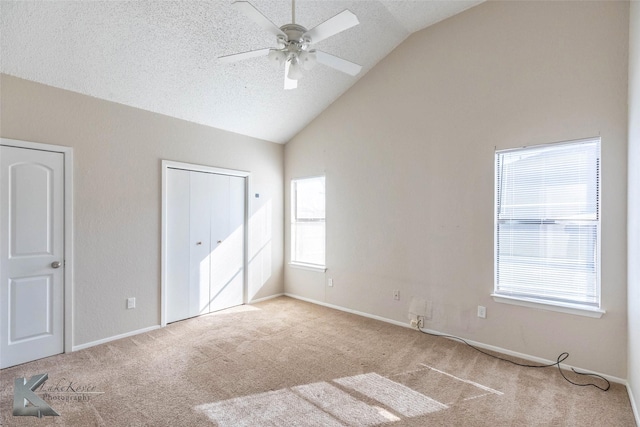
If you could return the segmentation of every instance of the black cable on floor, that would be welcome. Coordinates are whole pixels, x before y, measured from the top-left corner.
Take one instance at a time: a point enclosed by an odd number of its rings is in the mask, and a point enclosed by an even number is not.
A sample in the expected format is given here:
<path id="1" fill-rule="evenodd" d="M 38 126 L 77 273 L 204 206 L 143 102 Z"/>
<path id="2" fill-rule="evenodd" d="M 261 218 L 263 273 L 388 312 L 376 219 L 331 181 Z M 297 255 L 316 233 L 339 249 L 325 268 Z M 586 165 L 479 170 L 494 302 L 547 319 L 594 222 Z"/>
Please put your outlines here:
<path id="1" fill-rule="evenodd" d="M 520 363 L 504 358 L 491 354 L 473 345 L 472 345 L 462 338 L 444 334 L 438 334 L 424 331 L 420 328 L 417 329 L 424 334 L 432 336 L 453 339 L 461 342 L 481 353 L 499 360 L 510 363 L 517 366 L 529 368 L 544 368 L 557 366 L 560 373 L 564 379 L 572 385 L 581 386 L 592 386 L 604 391 L 609 390 L 611 385 L 607 379 L 600 375 L 592 373 L 585 373 L 579 372 L 572 368 L 571 369 L 575 374 L 589 376 L 601 379 L 607 383 L 606 387 L 599 386 L 598 384 L 592 383 L 585 383 L 583 384 L 574 382 L 565 376 L 561 369 L 560 364 L 568 358 L 570 353 L 564 352 L 559 355 L 555 363 L 540 365 L 533 365 Z"/>

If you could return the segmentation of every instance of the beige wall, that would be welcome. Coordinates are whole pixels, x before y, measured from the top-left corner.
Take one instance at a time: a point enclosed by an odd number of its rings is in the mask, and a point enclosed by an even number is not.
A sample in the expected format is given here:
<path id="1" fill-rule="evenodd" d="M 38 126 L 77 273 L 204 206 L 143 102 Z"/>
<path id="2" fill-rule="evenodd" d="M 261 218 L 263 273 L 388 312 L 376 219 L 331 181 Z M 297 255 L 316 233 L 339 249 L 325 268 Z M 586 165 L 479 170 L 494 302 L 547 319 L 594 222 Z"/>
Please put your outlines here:
<path id="1" fill-rule="evenodd" d="M 285 146 L 285 200 L 288 204 L 288 182 L 291 178 L 326 173 L 327 193 L 327 272 L 323 274 L 285 267 L 285 292 L 406 323 L 411 297 L 427 298 L 433 301 L 433 318 L 425 327 L 541 358 L 554 359 L 564 350 L 571 354 L 568 364 L 622 378 L 627 376 L 626 225 L 628 2 L 487 2 L 411 36 L 298 135 Z M 599 319 L 497 303 L 489 296 L 493 289 L 493 252 L 494 150 L 589 137 L 602 136 L 602 303 L 608 314 Z M 476 317 L 477 305 L 487 306 L 487 319 Z M 393 301 L 393 289 L 400 289 L 401 301 Z M 289 205 L 285 205 L 285 223 L 289 222 Z M 327 278 L 334 278 L 334 287 L 326 287 Z"/>
<path id="2" fill-rule="evenodd" d="M 0 133 L 3 138 L 70 146 L 74 149 L 75 266 L 74 301 L 74 345 L 80 345 L 160 324 L 161 160 L 165 159 L 247 171 L 251 172 L 251 195 L 259 192 L 260 198 L 250 197 L 250 298 L 266 297 L 283 291 L 283 239 L 282 218 L 283 146 L 54 88 L 2 75 Z M 126 310 L 126 297 L 137 297 L 137 309 Z"/>
<path id="3" fill-rule="evenodd" d="M 640 368 L 640 3 L 633 1 L 630 7 L 629 86 L 629 142 L 628 221 L 629 232 L 628 237 L 628 308 L 629 312 L 628 323 L 629 348 L 628 357 L 629 362 L 628 377 L 634 400 L 636 412 L 636 418 L 640 423 Z"/>

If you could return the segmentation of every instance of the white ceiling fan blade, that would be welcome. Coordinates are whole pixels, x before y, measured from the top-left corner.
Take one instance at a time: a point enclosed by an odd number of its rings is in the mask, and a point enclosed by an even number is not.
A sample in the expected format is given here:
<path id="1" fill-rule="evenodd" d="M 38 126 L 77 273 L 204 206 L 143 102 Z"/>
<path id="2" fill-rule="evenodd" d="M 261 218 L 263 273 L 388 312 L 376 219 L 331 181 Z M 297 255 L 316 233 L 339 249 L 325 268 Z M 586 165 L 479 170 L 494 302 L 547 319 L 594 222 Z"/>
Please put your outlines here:
<path id="1" fill-rule="evenodd" d="M 353 76 L 357 75 L 361 70 L 362 66 L 352 62 L 343 59 L 325 52 L 315 50 L 315 58 L 317 62 Z"/>
<path id="2" fill-rule="evenodd" d="M 307 31 L 304 35 L 310 37 L 312 43 L 317 43 L 340 32 L 359 24 L 358 18 L 350 10 L 344 10 L 344 11 L 327 20 L 313 28 Z"/>
<path id="3" fill-rule="evenodd" d="M 286 34 L 278 27 L 259 11 L 252 5 L 246 1 L 237 1 L 232 4 L 236 9 L 240 11 L 259 25 L 264 29 L 272 34 L 276 36 L 282 36 L 286 38 Z"/>
<path id="4" fill-rule="evenodd" d="M 239 61 L 250 58 L 263 56 L 267 56 L 272 49 L 270 47 L 261 49 L 239 53 L 229 55 L 221 56 L 218 58 L 220 62 L 229 63 Z"/>
<path id="5" fill-rule="evenodd" d="M 286 61 L 285 65 L 284 80 L 284 88 L 285 90 L 296 89 L 297 87 L 297 80 L 290 79 L 288 76 L 290 67 L 290 61 Z"/>

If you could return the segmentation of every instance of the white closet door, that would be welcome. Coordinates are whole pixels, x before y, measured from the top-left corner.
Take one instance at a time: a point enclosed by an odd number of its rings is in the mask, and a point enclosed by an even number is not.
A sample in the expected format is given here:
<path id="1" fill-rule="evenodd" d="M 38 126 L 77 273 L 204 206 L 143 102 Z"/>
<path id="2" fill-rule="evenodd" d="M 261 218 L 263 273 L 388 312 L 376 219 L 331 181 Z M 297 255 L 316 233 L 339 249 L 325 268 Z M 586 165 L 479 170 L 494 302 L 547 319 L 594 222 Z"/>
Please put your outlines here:
<path id="1" fill-rule="evenodd" d="M 215 311 L 243 304 L 244 271 L 243 267 L 244 253 L 244 220 L 245 178 L 223 175 L 213 175 L 213 187 L 211 239 L 213 246 L 211 261 L 210 311 Z"/>
<path id="2" fill-rule="evenodd" d="M 234 273 L 231 282 L 229 300 L 230 306 L 234 306 L 243 304 L 245 271 L 244 266 L 245 231 L 244 227 L 245 213 L 246 188 L 245 184 L 246 180 L 242 177 L 230 176 L 230 221 L 229 219 L 231 242 L 232 240 L 233 254 L 231 261 L 232 269 Z"/>
<path id="3" fill-rule="evenodd" d="M 166 257 L 167 261 L 166 272 L 166 318 L 168 323 L 191 317 L 190 310 L 190 240 L 190 171 L 175 169 L 167 169 L 166 192 L 166 225 Z"/>
<path id="4" fill-rule="evenodd" d="M 212 251 L 210 228 L 211 226 L 212 208 L 211 204 L 212 190 L 211 174 L 198 172 L 191 172 L 190 189 L 190 297 L 189 315 L 194 316 L 209 313 L 210 289 L 210 267 Z"/>
<path id="5" fill-rule="evenodd" d="M 166 201 L 166 263 L 166 319 L 168 323 L 242 304 L 244 284 L 244 252 L 245 178 L 226 175 L 169 168 L 167 172 Z"/>

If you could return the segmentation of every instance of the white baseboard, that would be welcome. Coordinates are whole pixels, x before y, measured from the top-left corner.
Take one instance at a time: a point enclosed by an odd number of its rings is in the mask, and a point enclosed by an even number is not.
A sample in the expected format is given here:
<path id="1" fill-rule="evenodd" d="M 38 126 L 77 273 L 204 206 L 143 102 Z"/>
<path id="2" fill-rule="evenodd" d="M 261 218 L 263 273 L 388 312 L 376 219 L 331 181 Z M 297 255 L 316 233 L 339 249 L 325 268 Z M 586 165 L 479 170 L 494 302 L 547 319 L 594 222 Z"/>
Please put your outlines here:
<path id="1" fill-rule="evenodd" d="M 151 331 L 161 328 L 161 325 L 155 325 L 153 326 L 137 330 L 114 336 L 106 338 L 75 346 L 72 347 L 72 351 L 76 351 L 88 348 L 116 340 L 132 336 Z M 249 302 L 248 304 L 252 304 L 260 302 L 279 297 L 285 295 L 284 293 L 280 293 L 262 298 L 256 299 Z"/>
<path id="2" fill-rule="evenodd" d="M 339 306 L 318 301 L 293 294 L 286 293 L 283 295 L 293 298 L 345 312 L 350 313 L 396 325 L 411 328 L 408 322 L 405 323 L 375 315 Z M 557 362 L 554 360 L 550 360 L 505 349 L 464 338 L 467 343 L 479 348 L 492 351 L 542 364 L 551 364 Z M 627 384 L 626 380 L 617 377 L 588 370 L 561 363 L 560 366 L 563 369 L 569 369 L 574 368 L 578 371 L 592 373 L 603 377 L 612 382 L 623 384 Z M 423 331 L 437 335 L 446 335 L 445 333 L 433 330 L 423 329 Z"/>
<path id="3" fill-rule="evenodd" d="M 640 413 L 638 408 L 636 404 L 632 390 L 628 382 L 627 383 L 626 385 L 630 401 L 633 411 L 637 427 L 638 426 L 640 426 Z"/>
<path id="4" fill-rule="evenodd" d="M 252 300 L 248 302 L 248 304 L 252 304 L 261 302 L 279 297 L 286 295 L 284 293 L 281 293 L 257 299 L 252 299 Z"/>
<path id="5" fill-rule="evenodd" d="M 72 351 L 76 351 L 84 349 L 109 342 L 128 337 L 155 330 L 160 328 L 160 325 L 155 325 L 153 326 L 137 330 L 114 336 L 106 338 L 75 346 L 72 347 Z"/>
<path id="6" fill-rule="evenodd" d="M 466 342 L 476 347 L 496 352 L 534 362 L 545 365 L 557 363 L 557 360 L 551 360 L 513 351 L 506 349 L 470 340 L 465 338 Z M 621 378 L 602 373 L 596 372 L 571 365 L 561 363 L 560 366 L 562 369 L 569 370 L 574 369 L 579 372 L 593 374 L 603 377 L 609 381 L 624 385 L 627 381 Z M 441 332 L 422 329 L 426 332 L 437 334 L 442 334 Z"/>
<path id="7" fill-rule="evenodd" d="M 323 306 L 345 312 L 381 321 L 399 326 L 410 328 L 410 326 L 408 322 L 405 323 L 386 318 L 380 316 L 374 315 L 368 313 L 350 309 L 345 307 L 335 305 L 303 297 L 294 294 L 286 293 L 284 295 L 292 298 Z"/>

